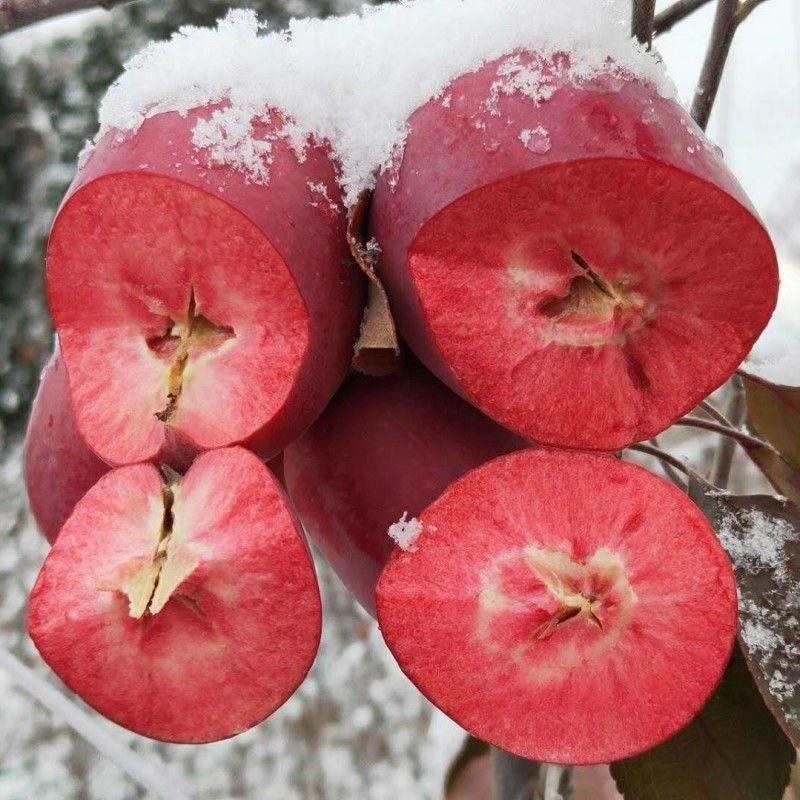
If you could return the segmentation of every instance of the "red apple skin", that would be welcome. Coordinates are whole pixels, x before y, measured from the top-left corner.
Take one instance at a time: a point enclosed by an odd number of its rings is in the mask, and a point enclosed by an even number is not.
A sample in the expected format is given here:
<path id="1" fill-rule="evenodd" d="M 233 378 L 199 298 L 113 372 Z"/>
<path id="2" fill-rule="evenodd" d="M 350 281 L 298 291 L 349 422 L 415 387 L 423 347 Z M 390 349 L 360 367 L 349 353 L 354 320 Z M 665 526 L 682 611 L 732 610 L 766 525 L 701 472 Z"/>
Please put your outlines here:
<path id="1" fill-rule="evenodd" d="M 78 431 L 71 405 L 66 375 L 60 354 L 57 348 L 42 372 L 39 388 L 33 403 L 27 431 L 24 452 L 24 474 L 31 511 L 43 535 L 52 544 L 78 501 L 98 479 L 109 470 L 109 466 L 88 447 Z"/>
<path id="2" fill-rule="evenodd" d="M 403 337 L 426 366 L 453 389 L 507 427 L 541 443 L 598 450 L 616 450 L 661 431 L 724 382 L 744 357 L 771 315 L 777 294 L 777 264 L 771 243 L 740 185 L 682 107 L 639 80 L 599 77 L 581 88 L 556 75 L 552 62 L 541 67 L 550 73 L 554 94 L 537 105 L 521 94 L 499 95 L 494 114 L 485 105 L 505 57 L 460 78 L 409 117 L 409 132 L 401 160 L 380 174 L 370 208 L 370 228 L 382 251 L 379 268 Z M 709 353 L 703 368 L 686 378 L 685 363 L 677 365 L 669 381 L 690 384 L 674 392 L 676 399 L 657 413 L 655 424 L 621 426 L 601 420 L 595 430 L 590 424 L 594 407 L 599 417 L 613 408 L 615 396 L 592 392 L 596 387 L 581 379 L 553 403 L 564 407 L 555 417 L 575 420 L 558 430 L 544 419 L 548 398 L 553 396 L 545 368 L 529 380 L 540 387 L 542 407 L 520 401 L 519 392 L 529 375 L 518 376 L 514 382 L 492 375 L 467 352 L 459 365 L 442 350 L 448 343 L 434 329 L 452 310 L 460 290 L 440 290 L 437 306 L 430 298 L 427 307 L 410 262 L 428 223 L 456 202 L 498 182 L 553 170 L 560 173 L 567 192 L 574 191 L 574 171 L 594 166 L 599 176 L 636 168 L 644 175 L 654 175 L 643 191 L 657 194 L 660 183 L 688 181 L 686 206 L 699 202 L 691 193 L 703 191 L 722 198 L 735 221 L 723 235 L 728 262 L 750 258 L 750 277 L 738 279 L 736 297 L 725 299 L 729 319 L 746 318 L 740 337 L 731 336 L 730 347 L 711 353 L 716 334 L 705 331 Z M 572 209 L 571 230 L 559 230 L 561 270 L 579 272 L 570 262 L 569 248 L 603 249 L 603 232 L 592 231 L 592 219 L 575 219 L 582 212 Z M 497 287 L 480 286 L 476 321 L 457 318 L 452 324 L 466 330 L 464 348 L 469 351 L 472 336 L 496 341 L 496 313 L 482 304 L 498 293 Z M 488 199 L 474 218 L 482 216 L 485 229 L 501 226 L 515 214 L 497 210 Z M 720 222 L 711 213 L 678 231 L 698 239 Z M 542 126 L 548 138 L 532 150 L 520 140 L 521 133 Z M 518 184 L 508 184 L 509 203 L 536 204 L 535 188 L 522 197 Z M 652 235 L 654 251 L 673 236 L 666 223 Z M 630 205 L 654 206 L 659 197 L 644 196 Z M 648 402 L 652 410 L 659 406 L 665 393 L 662 387 Z M 495 354 L 500 362 L 507 356 L 504 342 Z M 489 261 L 478 265 L 489 273 L 498 265 Z M 437 234 L 431 231 L 425 243 L 430 251 Z M 688 341 L 703 339 L 702 331 L 693 331 Z M 531 55 L 522 53 L 520 63 L 530 63 Z M 747 304 L 746 309 L 733 305 L 736 298 Z M 715 276 L 724 266 L 714 262 Z M 471 380 L 464 374 L 472 363 Z M 737 248 L 747 240 L 747 252 Z M 438 265 L 446 273 L 451 263 Z M 564 376 L 553 376 L 553 386 Z"/>
<path id="3" fill-rule="evenodd" d="M 499 455 L 526 447 L 528 443 L 490 421 L 419 367 L 411 367 L 400 375 L 382 378 L 350 377 L 322 417 L 283 453 L 287 489 L 305 529 L 353 595 L 370 614 L 375 615 L 374 588 L 381 570 L 396 546 L 386 531 L 406 512 L 410 518 L 419 513 L 453 481 L 471 469 Z"/>
<path id="4" fill-rule="evenodd" d="M 79 169 L 54 222 L 47 254 L 47 296 L 57 329 L 70 321 L 72 310 L 83 302 L 83 287 L 54 274 L 54 264 L 70 249 L 69 230 L 60 230 L 65 211 L 86 188 L 113 177 L 128 176 L 132 179 L 156 177 L 197 189 L 220 200 L 251 222 L 285 263 L 307 313 L 307 344 L 286 401 L 263 425 L 242 441 L 221 443 L 244 445 L 266 460 L 278 453 L 320 414 L 347 374 L 363 308 L 364 280 L 352 260 L 346 240 L 346 215 L 328 146 L 309 142 L 302 163 L 284 138 L 273 139 L 266 185 L 256 182 L 239 170 L 212 162 L 209 152 L 192 144 L 193 129 L 198 120 L 208 119 L 221 105 L 192 109 L 187 114 L 165 113 L 147 119 L 135 133 L 111 131 L 102 138 Z M 160 452 L 142 453 L 131 459 L 115 457 L 113 444 L 96 441 L 76 404 L 77 425 L 91 446 L 113 465 L 138 460 L 156 459 L 184 469 L 196 452 L 205 449 L 170 428 Z M 253 139 L 271 136 L 284 120 L 278 112 L 272 112 L 268 122 L 253 120 Z M 62 335 L 62 348 L 73 399 L 76 393 L 70 364 L 73 345 Z M 140 281 L 144 287 L 157 280 L 142 267 Z M 311 183 L 323 188 L 323 195 L 312 190 Z"/>

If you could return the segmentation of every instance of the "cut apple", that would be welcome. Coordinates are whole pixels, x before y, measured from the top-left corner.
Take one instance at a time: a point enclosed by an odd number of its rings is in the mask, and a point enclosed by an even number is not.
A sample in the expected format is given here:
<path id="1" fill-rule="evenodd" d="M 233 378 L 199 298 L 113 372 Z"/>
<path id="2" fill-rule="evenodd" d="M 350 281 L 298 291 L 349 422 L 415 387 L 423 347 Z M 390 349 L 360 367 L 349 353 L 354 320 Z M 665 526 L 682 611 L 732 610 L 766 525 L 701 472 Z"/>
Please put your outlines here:
<path id="1" fill-rule="evenodd" d="M 678 731 L 698 713 L 718 683 L 728 663 L 737 627 L 737 594 L 731 565 L 704 515 L 681 491 L 640 467 L 600 455 L 528 450 L 495 459 L 458 480 L 420 515 L 422 530 L 413 552 L 395 551 L 380 577 L 376 591 L 378 619 L 386 641 L 405 673 L 433 703 L 479 739 L 526 758 L 562 764 L 607 763 L 649 749 Z"/>
<path id="2" fill-rule="evenodd" d="M 404 516 L 413 518 L 459 476 L 494 457 L 526 446 L 525 442 L 489 420 L 418 366 L 408 365 L 403 374 L 384 378 L 351 377 L 320 419 L 283 454 L 286 486 L 306 530 L 350 591 L 370 614 L 375 614 L 374 590 L 377 577 L 396 545 L 387 530 Z"/>
<path id="3" fill-rule="evenodd" d="M 242 442 L 270 458 L 310 424 L 327 403 L 347 372 L 362 307 L 362 281 L 351 261 L 345 239 L 345 213 L 328 148 L 310 142 L 301 158 L 281 133 L 283 120 L 274 114 L 268 123 L 253 123 L 253 140 L 264 145 L 264 176 L 257 180 L 232 166 L 221 166 L 192 142 L 194 125 L 214 117 L 210 107 L 185 114 L 167 113 L 148 119 L 136 133 L 108 132 L 84 163 L 54 223 L 47 254 L 47 295 L 61 342 L 78 428 L 92 449 L 112 465 L 159 458 L 176 466 L 187 466 L 195 452 Z"/>
<path id="4" fill-rule="evenodd" d="M 287 700 L 303 680 L 316 655 L 321 632 L 321 603 L 313 564 L 298 525 L 276 480 L 256 457 L 239 447 L 202 454 L 183 477 L 166 483 L 153 465 L 135 465 L 108 472 L 78 503 L 47 558 L 31 594 L 28 629 L 39 652 L 67 686 L 107 718 L 141 735 L 169 742 L 200 743 L 228 738 L 261 722 Z"/>
<path id="5" fill-rule="evenodd" d="M 77 502 L 96 481 L 109 470 L 109 466 L 91 451 L 78 431 L 70 401 L 67 380 L 60 354 L 57 348 L 42 373 L 38 390 L 31 409 L 24 449 L 25 479 L 30 508 L 43 535 L 52 543 Z"/>
<path id="6" fill-rule="evenodd" d="M 516 54 L 464 76 L 412 115 L 402 161 L 382 173 L 372 201 L 370 227 L 381 247 L 380 271 L 403 335 L 425 364 L 454 389 L 496 420 L 532 440 L 557 445 L 600 450 L 619 449 L 659 433 L 725 381 L 743 359 L 771 316 L 777 293 L 777 262 L 769 236 L 719 154 L 676 101 L 660 96 L 652 86 L 609 66 L 608 74 L 574 77 L 568 58 Z"/>

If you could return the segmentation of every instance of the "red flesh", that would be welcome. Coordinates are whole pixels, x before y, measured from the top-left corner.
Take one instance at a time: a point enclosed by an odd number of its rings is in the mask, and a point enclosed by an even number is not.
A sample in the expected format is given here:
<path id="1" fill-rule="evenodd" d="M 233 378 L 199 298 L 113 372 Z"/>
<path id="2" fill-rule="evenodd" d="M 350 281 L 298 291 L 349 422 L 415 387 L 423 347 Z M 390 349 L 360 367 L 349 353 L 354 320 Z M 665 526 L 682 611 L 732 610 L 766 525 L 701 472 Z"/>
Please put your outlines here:
<path id="1" fill-rule="evenodd" d="M 649 749 L 678 731 L 698 713 L 718 683 L 729 660 L 737 626 L 737 594 L 731 565 L 705 517 L 681 491 L 638 466 L 598 455 L 528 450 L 502 457 L 465 475 L 420 515 L 423 529 L 413 552 L 396 551 L 382 573 L 376 590 L 378 617 L 384 636 L 404 672 L 433 703 L 481 740 L 526 758 L 555 763 L 607 763 Z"/>
<path id="2" fill-rule="evenodd" d="M 25 443 L 25 479 L 30 507 L 41 532 L 52 543 L 77 502 L 96 481 L 109 470 L 108 466 L 89 449 L 78 431 L 70 401 L 66 374 L 57 349 L 42 372 L 39 388 L 33 403 Z"/>
<path id="3" fill-rule="evenodd" d="M 43 657 L 69 688 L 109 719 L 137 733 L 169 742 L 202 743 L 232 736 L 260 722 L 281 705 L 300 684 L 314 660 L 320 638 L 321 605 L 313 564 L 297 523 L 276 480 L 255 456 L 238 447 L 202 454 L 174 489 L 171 529 L 157 581 L 153 581 L 156 549 L 165 516 L 164 485 L 155 466 L 141 464 L 110 471 L 79 501 L 48 556 L 32 592 L 29 614 L 29 633 Z"/>
<path id="4" fill-rule="evenodd" d="M 411 369 L 403 375 L 383 378 L 351 377 L 323 415 L 299 440 L 284 451 L 284 468 L 288 490 L 306 530 L 348 588 L 370 614 L 375 614 L 374 585 L 395 545 L 386 532 L 391 524 L 397 522 L 405 511 L 412 518 L 443 491 L 445 487 L 468 470 L 496 456 L 525 446 L 525 442 L 491 422 L 421 369 Z"/>
<path id="5" fill-rule="evenodd" d="M 404 337 L 427 366 L 453 388 L 498 421 L 536 441 L 589 449 L 616 450 L 662 431 L 723 382 L 741 361 L 770 317 L 777 295 L 777 266 L 773 246 L 740 187 L 683 109 L 638 80 L 602 76 L 580 88 L 565 80 L 551 61 L 538 64 L 550 78 L 555 93 L 539 105 L 519 94 L 498 95 L 495 115 L 485 105 L 503 59 L 456 80 L 442 96 L 414 112 L 400 167 L 380 176 L 371 207 L 371 227 L 382 248 L 381 271 Z M 590 283 L 572 251 L 618 294 L 619 303 Z M 519 137 L 528 131 L 528 147 Z"/>
<path id="6" fill-rule="evenodd" d="M 274 456 L 320 413 L 347 372 L 362 306 L 362 281 L 350 259 L 345 238 L 345 213 L 327 148 L 310 144 L 301 163 L 284 138 L 272 141 L 268 182 L 261 185 L 231 167 L 216 165 L 191 143 L 193 126 L 216 110 L 210 107 L 181 114 L 167 112 L 147 120 L 135 134 L 107 133 L 80 170 L 54 223 L 47 256 L 48 299 L 60 338 L 79 430 L 92 448 L 112 465 L 156 458 L 184 467 L 196 451 L 242 442 L 266 458 Z M 175 409 L 166 423 L 157 417 L 169 407 L 169 376 L 180 343 L 172 337 L 188 326 L 190 307 L 215 327 L 200 343 L 191 345 Z M 254 139 L 272 136 L 283 121 L 274 113 L 269 124 L 254 122 Z M 311 184 L 325 188 L 329 202 Z"/>

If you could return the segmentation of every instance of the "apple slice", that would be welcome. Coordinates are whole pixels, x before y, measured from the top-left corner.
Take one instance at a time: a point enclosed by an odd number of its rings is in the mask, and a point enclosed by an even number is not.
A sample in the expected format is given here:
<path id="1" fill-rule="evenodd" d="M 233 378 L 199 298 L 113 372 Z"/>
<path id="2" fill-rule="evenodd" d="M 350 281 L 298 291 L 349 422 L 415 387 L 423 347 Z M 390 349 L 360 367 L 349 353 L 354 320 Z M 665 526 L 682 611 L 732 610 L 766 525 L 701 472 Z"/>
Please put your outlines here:
<path id="1" fill-rule="evenodd" d="M 79 501 L 45 561 L 30 598 L 29 633 L 42 656 L 70 689 L 109 719 L 137 733 L 168 742 L 201 743 L 230 737 L 259 723 L 286 701 L 301 683 L 316 656 L 321 630 L 321 604 L 313 564 L 297 523 L 276 480 L 255 456 L 240 447 L 201 454 L 184 477 L 166 485 L 153 465 L 122 467 L 107 474 Z"/>
<path id="2" fill-rule="evenodd" d="M 411 116 L 402 161 L 382 173 L 372 201 L 370 226 L 381 247 L 380 272 L 405 339 L 429 368 L 454 389 L 502 424 L 537 442 L 612 451 L 660 433 L 727 379 L 748 352 L 770 317 L 777 297 L 777 262 L 769 237 L 723 159 L 677 102 L 659 95 L 652 86 L 609 65 L 608 73 L 586 77 L 563 54 L 550 59 L 523 53 L 497 60 L 461 78 Z"/>
<path id="3" fill-rule="evenodd" d="M 420 515 L 422 530 L 412 552 L 395 551 L 382 573 L 376 589 L 378 619 L 386 641 L 406 675 L 438 707 L 475 736 L 521 757 L 562 764 L 603 764 L 647 750 L 677 732 L 698 713 L 719 682 L 729 660 L 737 627 L 737 593 L 731 565 L 704 515 L 681 491 L 638 466 L 595 454 L 527 450 L 499 458 L 466 474 Z"/>
<path id="4" fill-rule="evenodd" d="M 27 430 L 24 450 L 25 480 L 31 511 L 43 535 L 52 543 L 77 502 L 96 481 L 109 470 L 108 465 L 95 455 L 86 444 L 78 431 L 70 401 L 67 380 L 60 353 L 57 348 L 42 372 L 40 383 L 32 408 Z"/>
<path id="5" fill-rule="evenodd" d="M 197 149 L 192 138 L 196 125 L 213 125 L 215 106 L 180 114 L 166 113 L 147 119 L 136 133 L 108 132 L 85 161 L 54 222 L 47 253 L 47 295 L 61 344 L 79 430 L 92 449 L 112 465 L 155 459 L 186 467 L 195 452 L 242 442 L 269 459 L 307 427 L 325 406 L 347 373 L 363 303 L 362 280 L 350 257 L 345 237 L 346 217 L 328 147 L 309 142 L 302 157 L 295 153 L 283 132 L 284 119 L 275 112 L 267 122 L 252 122 L 252 147 L 263 154 L 260 177 L 214 162 L 211 148 Z"/>
<path id="6" fill-rule="evenodd" d="M 374 587 L 381 570 L 396 545 L 386 531 L 404 515 L 413 518 L 452 482 L 468 470 L 496 456 L 526 446 L 525 442 L 487 419 L 418 366 L 409 365 L 403 374 L 385 378 L 350 377 L 322 417 L 297 441 L 284 452 L 284 471 L 287 488 L 306 530 L 350 591 L 370 614 L 375 614 Z"/>

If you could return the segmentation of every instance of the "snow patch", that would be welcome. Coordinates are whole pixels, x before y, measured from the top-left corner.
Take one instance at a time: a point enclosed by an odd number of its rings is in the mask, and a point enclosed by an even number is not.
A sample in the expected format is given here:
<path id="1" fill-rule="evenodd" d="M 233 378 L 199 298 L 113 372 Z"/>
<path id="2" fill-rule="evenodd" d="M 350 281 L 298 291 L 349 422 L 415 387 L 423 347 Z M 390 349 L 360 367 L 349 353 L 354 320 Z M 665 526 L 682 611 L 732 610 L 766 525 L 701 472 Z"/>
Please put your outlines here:
<path id="1" fill-rule="evenodd" d="M 576 82 L 603 73 L 634 75 L 650 83 L 665 97 L 676 93 L 655 53 L 647 52 L 629 37 L 628 0 L 435 0 L 419 0 L 363 8 L 360 13 L 330 18 L 293 20 L 285 31 L 267 31 L 251 10 L 233 10 L 214 28 L 182 27 L 169 41 L 152 43 L 130 60 L 101 103 L 99 137 L 112 130 L 134 131 L 149 117 L 172 110 L 184 114 L 193 108 L 219 103 L 225 106 L 194 130 L 195 145 L 209 148 L 213 158 L 244 171 L 252 180 L 268 180 L 268 148 L 249 137 L 251 120 L 279 108 L 294 124 L 284 131 L 300 151 L 309 138 L 329 141 L 340 162 L 342 187 L 349 205 L 355 202 L 361 190 L 373 186 L 377 169 L 396 165 L 407 133 L 406 120 L 418 108 L 437 96 L 449 106 L 446 88 L 457 77 L 480 68 L 485 63 L 507 55 L 487 103 L 503 94 L 522 93 L 535 104 L 545 103 L 554 91 L 553 77 L 536 65 L 558 54 L 560 67 Z M 526 50 L 538 54 L 532 64 L 515 54 Z M 458 46 L 442 47 L 442 42 L 458 42 Z"/>
<path id="2" fill-rule="evenodd" d="M 547 153 L 551 147 L 551 140 L 548 131 L 540 125 L 535 128 L 522 130 L 519 136 L 520 140 L 525 147 L 532 152 L 539 154 Z"/>
<path id="3" fill-rule="evenodd" d="M 408 518 L 408 512 L 403 512 L 402 518 L 388 527 L 388 534 L 403 551 L 413 551 L 417 540 L 423 531 L 423 525 L 416 517 Z"/>
<path id="4" fill-rule="evenodd" d="M 800 304 L 800 265 L 783 259 L 780 264 L 780 273 L 781 283 L 776 310 L 768 325 L 749 355 L 744 367 L 746 372 L 775 384 L 787 386 L 800 386 L 800 348 L 796 345 L 800 337 L 800 315 L 796 312 Z"/>

